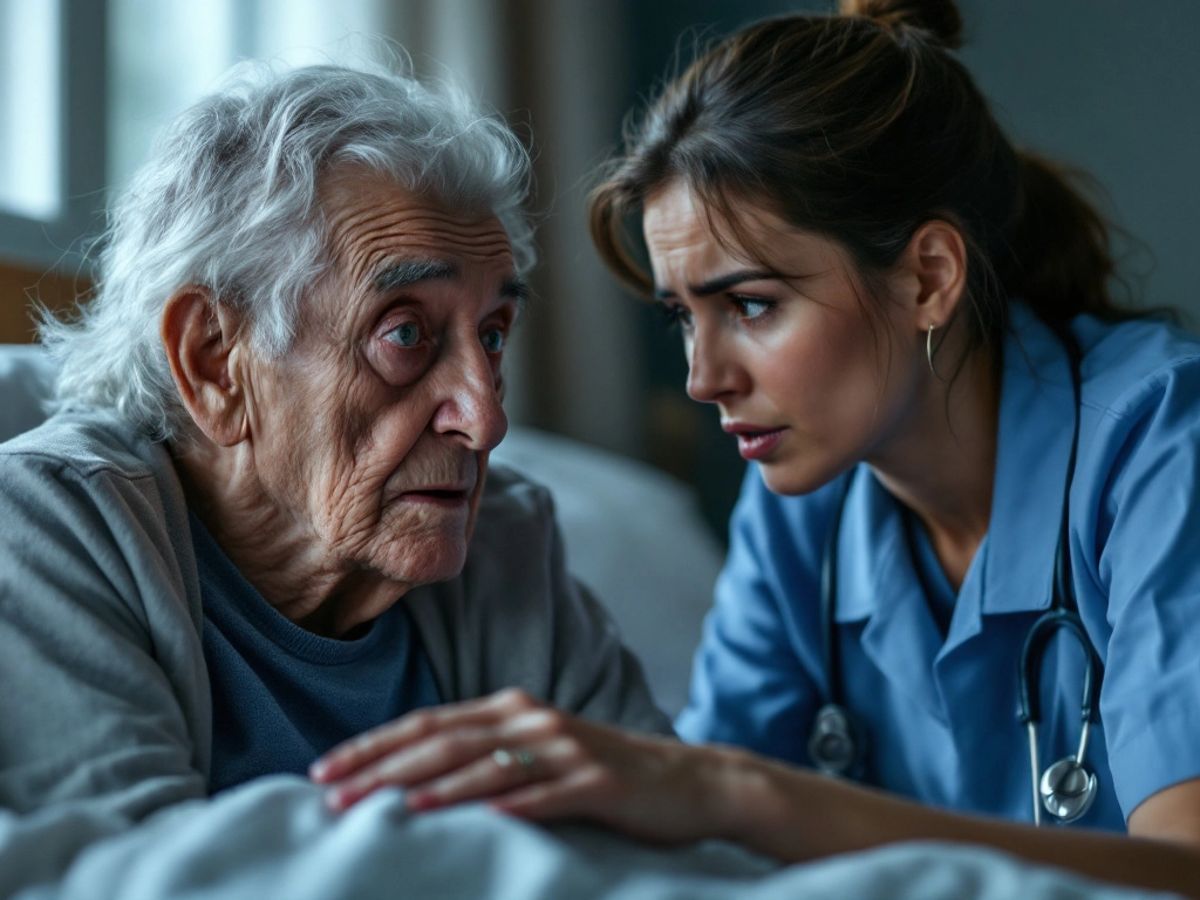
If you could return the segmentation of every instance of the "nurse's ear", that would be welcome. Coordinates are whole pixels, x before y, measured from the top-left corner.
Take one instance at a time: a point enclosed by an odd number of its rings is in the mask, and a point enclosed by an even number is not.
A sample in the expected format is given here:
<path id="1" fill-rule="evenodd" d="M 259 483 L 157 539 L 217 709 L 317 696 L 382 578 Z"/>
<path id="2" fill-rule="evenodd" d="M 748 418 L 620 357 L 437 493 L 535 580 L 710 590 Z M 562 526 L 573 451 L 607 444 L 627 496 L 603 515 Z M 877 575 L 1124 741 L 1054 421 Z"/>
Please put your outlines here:
<path id="1" fill-rule="evenodd" d="M 943 326 L 951 319 L 965 291 L 967 271 L 967 255 L 965 242 L 959 229 L 947 221 L 934 219 L 924 223 L 915 232 L 888 277 L 891 297 L 900 301 L 912 318 L 913 327 L 922 334 L 932 325 L 935 329 Z"/>

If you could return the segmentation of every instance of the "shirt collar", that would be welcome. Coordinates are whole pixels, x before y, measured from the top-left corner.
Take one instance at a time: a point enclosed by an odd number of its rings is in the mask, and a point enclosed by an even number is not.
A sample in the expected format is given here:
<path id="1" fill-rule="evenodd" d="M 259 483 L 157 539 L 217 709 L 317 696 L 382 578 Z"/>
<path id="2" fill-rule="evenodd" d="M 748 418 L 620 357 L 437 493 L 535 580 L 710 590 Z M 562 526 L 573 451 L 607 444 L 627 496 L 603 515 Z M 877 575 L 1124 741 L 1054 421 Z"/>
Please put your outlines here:
<path id="1" fill-rule="evenodd" d="M 859 466 L 847 498 L 838 553 L 839 582 L 835 620 L 841 624 L 867 619 L 861 638 L 862 649 L 880 671 L 913 702 L 935 717 L 944 718 L 934 680 L 933 662 L 943 641 L 929 610 L 922 583 L 913 564 L 902 509 L 867 466 Z"/>
<path id="2" fill-rule="evenodd" d="M 864 464 L 854 470 L 845 502 L 837 551 L 838 594 L 834 620 L 843 623 L 869 618 L 878 612 L 891 612 L 899 604 L 898 595 L 918 590 L 918 582 L 910 564 L 901 510 L 897 502 Z"/>
<path id="3" fill-rule="evenodd" d="M 984 613 L 1012 613 L 1049 608 L 1072 434 L 1079 413 L 1075 401 L 1068 353 L 1060 338 L 1024 305 L 1012 304 L 1010 332 L 1004 344 L 996 464 L 982 607 Z"/>

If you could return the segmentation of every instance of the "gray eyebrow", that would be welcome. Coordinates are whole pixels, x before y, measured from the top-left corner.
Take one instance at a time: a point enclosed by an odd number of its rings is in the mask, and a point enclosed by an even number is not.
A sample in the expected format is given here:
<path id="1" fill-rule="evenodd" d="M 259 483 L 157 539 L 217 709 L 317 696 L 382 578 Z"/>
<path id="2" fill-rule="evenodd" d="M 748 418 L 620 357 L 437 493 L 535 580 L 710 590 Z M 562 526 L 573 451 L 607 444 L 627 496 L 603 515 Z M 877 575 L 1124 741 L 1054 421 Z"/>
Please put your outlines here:
<path id="1" fill-rule="evenodd" d="M 529 301 L 531 293 L 527 283 L 519 277 L 513 277 L 505 281 L 501 287 L 500 293 L 502 297 L 508 298 L 516 301 L 518 309 L 524 309 Z"/>
<path id="2" fill-rule="evenodd" d="M 387 263 L 373 278 L 372 283 L 377 292 L 386 293 L 428 280 L 444 280 L 456 278 L 460 273 L 457 266 L 447 261 L 429 258 L 417 258 Z M 528 301 L 530 293 L 527 283 L 519 277 L 514 276 L 505 280 L 500 289 L 500 296 L 517 301 L 518 308 L 523 309 Z"/>
<path id="3" fill-rule="evenodd" d="M 422 281 L 450 279 L 458 276 L 458 267 L 443 260 L 419 258 L 388 263 L 371 279 L 375 290 L 381 293 L 409 286 Z"/>

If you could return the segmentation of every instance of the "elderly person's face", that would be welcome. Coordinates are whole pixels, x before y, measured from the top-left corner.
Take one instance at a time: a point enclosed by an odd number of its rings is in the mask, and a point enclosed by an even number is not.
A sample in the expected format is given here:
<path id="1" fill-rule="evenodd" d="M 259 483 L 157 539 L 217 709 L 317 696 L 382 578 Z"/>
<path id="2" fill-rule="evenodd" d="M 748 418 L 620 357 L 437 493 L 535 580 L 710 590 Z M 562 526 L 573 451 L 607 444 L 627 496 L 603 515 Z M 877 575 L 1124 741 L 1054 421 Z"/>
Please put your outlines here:
<path id="1" fill-rule="evenodd" d="M 330 228 L 333 268 L 311 291 L 301 315 L 293 348 L 279 360 L 250 359 L 246 367 L 246 425 L 252 437 L 253 468 L 271 504 L 310 535 L 304 553 L 329 557 L 318 565 L 410 585 L 450 578 L 461 569 L 484 481 L 488 454 L 504 436 L 507 422 L 501 406 L 501 358 L 522 297 L 507 235 L 495 216 L 454 214 L 431 199 L 414 195 L 380 177 L 347 172 L 323 185 L 323 206 Z"/>

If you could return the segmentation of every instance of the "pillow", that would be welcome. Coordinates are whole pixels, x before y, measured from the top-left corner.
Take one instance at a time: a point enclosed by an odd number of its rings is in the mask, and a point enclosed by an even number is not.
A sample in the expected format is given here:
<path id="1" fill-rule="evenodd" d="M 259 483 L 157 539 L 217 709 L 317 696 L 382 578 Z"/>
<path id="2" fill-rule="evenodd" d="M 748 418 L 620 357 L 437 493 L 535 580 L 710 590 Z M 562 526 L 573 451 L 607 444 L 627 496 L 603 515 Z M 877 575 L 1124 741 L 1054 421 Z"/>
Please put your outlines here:
<path id="1" fill-rule="evenodd" d="M 39 425 L 46 417 L 46 403 L 53 395 L 54 367 L 39 345 L 0 345 L 0 441 L 6 440 Z"/>
<path id="2" fill-rule="evenodd" d="M 565 438 L 525 428 L 513 428 L 491 457 L 519 470 L 547 487 L 554 497 L 566 547 L 568 570 L 592 590 L 611 612 L 626 642 L 641 660 L 656 701 L 673 717 L 686 703 L 692 656 L 700 639 L 702 620 L 711 603 L 713 587 L 724 556 L 721 548 L 701 516 L 688 487 L 651 466 Z"/>

